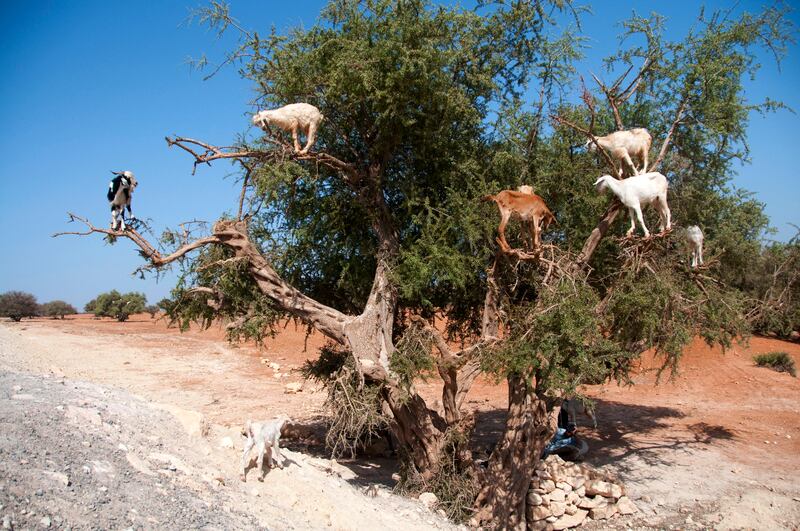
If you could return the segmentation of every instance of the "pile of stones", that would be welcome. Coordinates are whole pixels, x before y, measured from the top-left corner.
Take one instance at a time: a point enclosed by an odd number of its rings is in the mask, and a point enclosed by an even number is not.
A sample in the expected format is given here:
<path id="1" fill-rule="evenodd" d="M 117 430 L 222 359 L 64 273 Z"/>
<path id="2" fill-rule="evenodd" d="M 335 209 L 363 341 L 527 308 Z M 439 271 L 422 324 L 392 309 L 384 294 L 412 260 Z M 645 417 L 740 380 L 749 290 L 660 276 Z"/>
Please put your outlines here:
<path id="1" fill-rule="evenodd" d="M 528 495 L 528 511 L 527 516 L 528 528 L 534 530 L 561 530 L 577 527 L 588 521 L 608 519 L 616 515 L 625 515 L 632 514 L 638 510 L 633 503 L 625 494 L 624 488 L 611 477 L 585 464 L 581 464 L 566 462 L 556 455 L 552 455 L 539 462 Z"/>

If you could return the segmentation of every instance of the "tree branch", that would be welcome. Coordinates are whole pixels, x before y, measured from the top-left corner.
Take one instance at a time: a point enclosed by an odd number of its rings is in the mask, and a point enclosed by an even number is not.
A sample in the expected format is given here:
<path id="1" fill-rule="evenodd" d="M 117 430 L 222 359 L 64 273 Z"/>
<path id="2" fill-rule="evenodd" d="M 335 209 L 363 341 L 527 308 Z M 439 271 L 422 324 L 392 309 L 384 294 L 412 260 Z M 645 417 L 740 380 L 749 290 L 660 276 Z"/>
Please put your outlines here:
<path id="1" fill-rule="evenodd" d="M 650 171 L 656 171 L 666 154 L 674 133 L 682 118 L 688 104 L 688 96 L 684 96 L 679 106 L 674 120 L 669 129 L 656 159 L 650 167 Z"/>

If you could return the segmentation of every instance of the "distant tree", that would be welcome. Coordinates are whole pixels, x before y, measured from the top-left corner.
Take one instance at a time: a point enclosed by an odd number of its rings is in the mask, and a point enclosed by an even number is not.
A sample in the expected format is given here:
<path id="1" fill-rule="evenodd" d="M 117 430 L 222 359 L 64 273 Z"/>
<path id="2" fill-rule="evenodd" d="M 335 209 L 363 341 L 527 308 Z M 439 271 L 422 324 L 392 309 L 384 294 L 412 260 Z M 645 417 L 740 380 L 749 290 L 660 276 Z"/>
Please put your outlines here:
<path id="1" fill-rule="evenodd" d="M 84 309 L 85 313 L 94 313 L 95 308 L 97 303 L 97 298 L 94 298 L 85 304 Z"/>
<path id="2" fill-rule="evenodd" d="M 10 291 L 0 295 L 0 316 L 8 317 L 17 322 L 26 317 L 32 317 L 38 315 L 40 309 L 38 304 L 34 295 L 19 291 Z"/>
<path id="3" fill-rule="evenodd" d="M 157 305 L 148 305 L 144 308 L 144 312 L 150 314 L 151 318 L 154 318 L 156 314 L 160 312 L 161 308 Z"/>
<path id="4" fill-rule="evenodd" d="M 786 243 L 774 243 L 764 248 L 759 255 L 752 256 L 739 282 L 740 288 L 750 296 L 748 317 L 756 334 L 773 334 L 787 339 L 794 332 L 800 330 L 800 233 Z"/>
<path id="5" fill-rule="evenodd" d="M 94 303 L 92 306 L 94 315 L 98 317 L 112 317 L 121 322 L 126 321 L 130 315 L 145 311 L 146 297 L 142 293 L 133 292 L 122 294 L 115 290 L 99 295 L 87 305 Z"/>
<path id="6" fill-rule="evenodd" d="M 64 315 L 72 315 L 77 313 L 77 309 L 65 301 L 59 300 L 55 300 L 41 305 L 41 314 L 48 317 L 64 319 Z"/>

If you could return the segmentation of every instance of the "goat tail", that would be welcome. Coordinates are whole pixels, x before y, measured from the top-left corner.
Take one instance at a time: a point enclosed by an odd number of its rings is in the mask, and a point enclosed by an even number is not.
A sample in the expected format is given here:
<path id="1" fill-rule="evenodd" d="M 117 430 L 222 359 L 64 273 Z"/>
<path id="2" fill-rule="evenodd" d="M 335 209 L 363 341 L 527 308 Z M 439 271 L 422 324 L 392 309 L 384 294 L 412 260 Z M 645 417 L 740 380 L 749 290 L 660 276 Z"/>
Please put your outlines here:
<path id="1" fill-rule="evenodd" d="M 496 200 L 496 196 L 489 194 L 488 194 L 481 197 L 480 200 L 484 202 L 494 201 Z"/>

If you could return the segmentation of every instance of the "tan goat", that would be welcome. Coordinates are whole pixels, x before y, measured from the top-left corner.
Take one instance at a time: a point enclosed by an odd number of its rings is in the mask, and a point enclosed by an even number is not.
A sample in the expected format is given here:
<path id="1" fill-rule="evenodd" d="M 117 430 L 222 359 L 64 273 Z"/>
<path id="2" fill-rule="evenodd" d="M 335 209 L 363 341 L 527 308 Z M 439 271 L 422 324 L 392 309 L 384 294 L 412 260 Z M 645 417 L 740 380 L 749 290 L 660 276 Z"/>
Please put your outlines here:
<path id="1" fill-rule="evenodd" d="M 498 230 L 501 248 L 507 252 L 510 248 L 505 237 L 505 229 L 512 215 L 518 215 L 530 231 L 533 238 L 533 248 L 538 249 L 541 244 L 540 235 L 541 231 L 546 230 L 556 219 L 542 198 L 536 194 L 510 190 L 504 190 L 495 195 L 487 195 L 482 197 L 482 201 L 494 201 L 500 210 L 501 220 Z"/>

